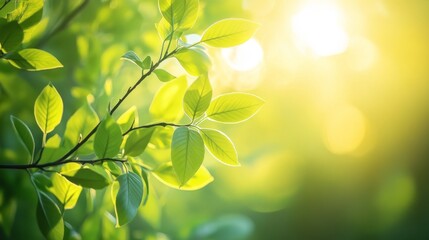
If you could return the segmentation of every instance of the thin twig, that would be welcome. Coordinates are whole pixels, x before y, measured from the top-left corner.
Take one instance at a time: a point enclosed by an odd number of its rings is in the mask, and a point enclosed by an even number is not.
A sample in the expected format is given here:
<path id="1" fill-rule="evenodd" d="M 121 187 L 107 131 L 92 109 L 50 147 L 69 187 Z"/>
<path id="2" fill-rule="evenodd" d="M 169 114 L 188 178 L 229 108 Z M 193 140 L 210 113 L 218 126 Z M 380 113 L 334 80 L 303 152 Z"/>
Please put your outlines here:
<path id="1" fill-rule="evenodd" d="M 104 162 L 108 161 L 115 162 L 119 162 L 124 163 L 128 161 L 125 159 L 105 158 L 100 158 L 102 159 L 88 160 L 79 160 L 71 159 L 60 162 L 52 162 L 41 164 L 28 164 L 24 165 L 20 164 L 2 164 L 0 165 L 0 169 L 35 169 L 35 168 L 39 169 L 43 169 L 47 167 L 50 167 L 62 165 L 68 163 L 78 163 L 83 165 L 86 164 L 95 164 Z"/>
<path id="2" fill-rule="evenodd" d="M 188 124 L 176 124 L 172 123 L 160 122 L 161 123 L 156 123 L 134 127 L 131 128 L 121 135 L 125 136 L 132 131 L 134 131 L 140 129 L 150 128 L 159 126 L 164 127 L 168 126 L 181 127 L 188 127 L 192 125 Z"/>

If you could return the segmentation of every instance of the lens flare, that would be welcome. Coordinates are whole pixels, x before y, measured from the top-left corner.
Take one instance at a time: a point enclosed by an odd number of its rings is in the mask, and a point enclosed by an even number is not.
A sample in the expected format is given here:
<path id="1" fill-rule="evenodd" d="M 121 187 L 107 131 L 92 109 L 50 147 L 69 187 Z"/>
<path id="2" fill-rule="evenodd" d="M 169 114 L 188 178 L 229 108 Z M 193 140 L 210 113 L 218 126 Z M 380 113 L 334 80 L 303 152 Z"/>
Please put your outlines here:
<path id="1" fill-rule="evenodd" d="M 235 70 L 240 71 L 248 71 L 253 69 L 260 65 L 263 59 L 263 50 L 258 41 L 252 38 L 246 42 L 240 45 L 235 47 L 222 49 L 221 53 L 223 57 L 229 66 Z"/>
<path id="2" fill-rule="evenodd" d="M 343 52 L 348 48 L 349 38 L 342 25 L 342 15 L 340 10 L 333 5 L 323 4 L 309 4 L 292 17 L 292 29 L 295 36 L 298 47 L 305 52 L 309 51 L 316 56 L 329 56 L 339 54 Z"/>

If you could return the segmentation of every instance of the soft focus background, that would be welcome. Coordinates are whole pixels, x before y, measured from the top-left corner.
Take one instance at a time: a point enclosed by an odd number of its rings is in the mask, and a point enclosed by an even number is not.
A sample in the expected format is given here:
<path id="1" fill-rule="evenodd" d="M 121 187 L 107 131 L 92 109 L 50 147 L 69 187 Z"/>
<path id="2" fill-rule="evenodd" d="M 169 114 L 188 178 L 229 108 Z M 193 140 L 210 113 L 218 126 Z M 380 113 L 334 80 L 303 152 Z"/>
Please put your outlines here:
<path id="1" fill-rule="evenodd" d="M 251 92 L 265 99 L 266 103 L 257 115 L 244 124 L 221 126 L 236 144 L 242 168 L 224 167 L 207 155 L 205 162 L 216 180 L 202 190 L 191 192 L 170 189 L 152 178 L 153 189 L 149 203 L 130 226 L 130 239 L 428 239 L 429 209 L 429 145 L 429 1 L 347 0 L 200 0 L 200 18 L 193 31 L 199 34 L 214 21 L 228 17 L 240 17 L 252 19 L 260 23 L 261 27 L 253 39 L 238 47 L 220 50 L 209 48 L 214 66 L 210 75 L 215 94 L 233 91 Z M 9 120 L 9 114 L 17 115 L 36 129 L 32 114 L 33 101 L 42 88 L 51 80 L 64 98 L 66 118 L 85 101 L 92 101 L 100 114 L 104 112 L 110 98 L 117 99 L 139 75 L 138 68 L 118 59 L 128 50 L 157 57 L 160 44 L 154 25 L 160 18 L 156 0 L 93 0 L 77 17 L 68 28 L 40 47 L 56 55 L 65 68 L 35 73 L 22 72 L 0 62 L 0 157 L 21 162 L 18 153 L 21 147 L 14 137 Z M 9 227 L 16 240 L 39 236 L 34 214 L 36 198 L 26 175 L 17 171 L 0 171 L 0 222 L 3 229 L 0 238 Z M 147 110 L 153 95 L 161 84 L 153 78 L 148 80 L 125 104 L 139 106 L 141 122 L 149 122 Z M 46 1 L 44 24 L 48 29 L 80 1 Z M 82 225 L 84 209 L 75 209 L 66 218 L 82 233 L 93 227 L 90 219 Z M 176 73 L 183 71 L 174 61 L 164 66 Z M 165 152 L 147 157 L 166 158 Z M 107 230 L 111 224 L 102 224 Z"/>

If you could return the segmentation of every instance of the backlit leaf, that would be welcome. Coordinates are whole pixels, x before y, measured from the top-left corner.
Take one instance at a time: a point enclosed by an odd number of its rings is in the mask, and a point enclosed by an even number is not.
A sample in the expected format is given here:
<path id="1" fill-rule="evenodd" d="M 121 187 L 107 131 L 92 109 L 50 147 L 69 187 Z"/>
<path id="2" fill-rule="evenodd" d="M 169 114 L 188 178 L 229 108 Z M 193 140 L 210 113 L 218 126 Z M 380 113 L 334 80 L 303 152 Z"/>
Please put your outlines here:
<path id="1" fill-rule="evenodd" d="M 50 137 L 47 141 L 41 158 L 40 163 L 45 163 L 53 161 L 63 156 L 69 149 L 64 144 L 64 142 L 62 142 L 61 137 L 57 134 L 53 135 L 55 136 Z"/>
<path id="2" fill-rule="evenodd" d="M 37 98 L 35 102 L 34 109 L 34 113 L 37 124 L 44 134 L 51 132 L 61 121 L 62 116 L 63 112 L 63 102 L 61 97 L 53 85 L 50 84 L 44 88 Z"/>
<path id="3" fill-rule="evenodd" d="M 136 106 L 133 106 L 130 108 L 119 117 L 117 121 L 123 133 L 127 131 L 134 125 L 134 126 L 138 126 L 139 122 L 139 119 Z"/>
<path id="4" fill-rule="evenodd" d="M 140 58 L 136 53 L 132 51 L 129 51 L 125 53 L 121 58 L 129 61 L 135 64 L 141 68 L 143 69 L 143 62 Z"/>
<path id="5" fill-rule="evenodd" d="M 145 129 L 139 129 L 132 132 L 131 133 L 128 138 L 125 144 L 124 151 L 124 155 L 133 156 L 138 156 L 143 153 L 151 138 L 154 131 L 154 128 L 149 128 Z"/>
<path id="6" fill-rule="evenodd" d="M 74 184 L 69 181 L 64 177 L 58 173 L 54 173 L 51 177 L 52 185 L 47 189 L 56 196 L 59 201 L 63 204 L 65 210 L 66 209 L 73 209 L 76 204 L 82 190 L 82 187 Z"/>
<path id="7" fill-rule="evenodd" d="M 224 48 L 231 47 L 241 44 L 245 42 L 251 38 L 259 26 L 259 25 L 251 21 L 243 19 L 225 19 L 215 23 L 208 28 L 203 34 L 201 41 L 211 46 Z"/>
<path id="8" fill-rule="evenodd" d="M 171 153 L 172 164 L 181 186 L 187 183 L 187 181 L 193 177 L 202 164 L 204 157 L 204 144 L 202 139 L 199 133 L 193 130 L 186 127 L 180 127 L 175 130 L 172 140 Z"/>
<path id="9" fill-rule="evenodd" d="M 155 120 L 168 121 L 175 121 L 176 119 L 180 119 L 183 115 L 183 101 L 179 101 L 176 99 L 183 99 L 185 92 L 187 88 L 187 81 L 185 76 L 181 76 L 167 83 L 161 87 L 155 95 L 150 107 L 149 111 Z"/>
<path id="10" fill-rule="evenodd" d="M 100 158 L 112 158 L 116 156 L 120 150 L 120 146 L 122 142 L 122 135 L 120 127 L 115 121 L 112 117 L 108 116 L 105 120 L 102 121 L 97 129 L 94 139 L 94 150 L 96 155 Z"/>
<path id="11" fill-rule="evenodd" d="M 64 235 L 64 223 L 61 212 L 59 208 L 53 199 L 49 196 L 43 192 L 37 190 L 38 198 L 38 202 L 36 210 L 37 221 L 39 228 L 46 239 L 51 240 L 62 240 Z"/>
<path id="12" fill-rule="evenodd" d="M 206 147 L 211 154 L 218 160 L 223 163 L 227 165 L 236 166 L 240 166 L 238 159 L 237 153 L 234 145 L 230 139 L 223 133 L 217 130 L 211 129 L 201 129 L 201 135 L 204 141 Z"/>
<path id="13" fill-rule="evenodd" d="M 136 215 L 139 207 L 142 201 L 143 191 L 143 184 L 141 178 L 136 174 L 132 172 L 127 173 L 119 176 L 116 180 L 119 184 L 119 188 L 117 193 L 115 197 L 115 210 L 117 222 L 116 225 L 118 227 L 122 226 L 130 222 Z"/>
<path id="14" fill-rule="evenodd" d="M 183 185 L 178 181 L 176 174 L 172 166 L 171 161 L 155 169 L 152 173 L 157 179 L 168 186 L 176 189 L 185 190 L 197 190 L 202 188 L 213 181 L 213 177 L 205 167 L 201 166 L 195 174 Z"/>
<path id="15" fill-rule="evenodd" d="M 167 82 L 176 78 L 176 77 L 165 70 L 161 69 L 157 69 L 152 72 L 157 76 L 157 77 L 160 81 L 165 82 Z"/>
<path id="16" fill-rule="evenodd" d="M 203 115 L 206 110 L 209 107 L 212 95 L 212 88 L 209 81 L 207 75 L 201 75 L 188 89 L 185 94 L 184 99 L 184 109 L 186 114 L 193 120 Z"/>
<path id="17" fill-rule="evenodd" d="M 25 0 L 21 1 L 16 1 L 19 3 L 16 9 L 13 11 L 7 14 L 7 17 L 8 21 L 17 21 L 22 27 L 22 28 L 26 29 L 31 27 L 38 23 L 41 19 L 43 14 L 43 10 L 44 0 Z"/>
<path id="18" fill-rule="evenodd" d="M 31 157 L 33 156 L 34 152 L 35 144 L 33 136 L 30 130 L 26 124 L 22 121 L 16 117 L 12 116 L 10 118 L 15 131 L 21 141 L 27 150 Z"/>
<path id="19" fill-rule="evenodd" d="M 211 103 L 207 111 L 207 115 L 209 119 L 225 123 L 235 123 L 247 120 L 251 117 L 260 109 L 264 102 L 262 99 L 254 95 L 245 93 L 229 93 L 216 97 Z"/>
<path id="20" fill-rule="evenodd" d="M 87 188 L 102 189 L 110 184 L 107 174 L 103 168 L 99 166 L 88 166 L 88 167 L 62 172 L 60 173 L 66 178 L 73 183 L 81 186 Z"/>
<path id="21" fill-rule="evenodd" d="M 196 48 L 187 49 L 189 48 L 184 48 L 180 50 L 175 54 L 174 55 L 181 65 L 190 75 L 194 76 L 198 76 L 203 74 L 207 74 L 209 68 L 211 64 L 211 62 L 209 58 L 203 50 Z"/>
<path id="22" fill-rule="evenodd" d="M 198 16 L 198 0 L 159 0 L 159 7 L 163 16 L 170 25 L 175 27 L 173 29 L 186 30 L 192 28 Z"/>
<path id="23" fill-rule="evenodd" d="M 16 52 L 13 52 L 4 56 L 4 59 L 6 59 L 14 66 L 20 69 L 31 71 L 36 71 L 52 69 L 64 67 L 59 61 L 59 60 L 49 53 L 45 51 L 38 49 L 30 48 L 26 48 L 28 49 L 23 49 Z"/>

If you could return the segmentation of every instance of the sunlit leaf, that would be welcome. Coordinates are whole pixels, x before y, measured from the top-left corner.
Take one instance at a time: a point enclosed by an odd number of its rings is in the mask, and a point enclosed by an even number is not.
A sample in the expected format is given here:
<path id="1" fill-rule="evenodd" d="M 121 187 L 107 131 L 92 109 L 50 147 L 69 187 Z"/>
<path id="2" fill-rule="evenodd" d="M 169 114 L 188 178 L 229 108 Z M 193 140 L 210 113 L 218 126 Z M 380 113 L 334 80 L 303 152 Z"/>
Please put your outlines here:
<path id="1" fill-rule="evenodd" d="M 197 76 L 204 74 L 207 74 L 209 68 L 211 64 L 211 62 L 209 58 L 203 50 L 196 48 L 187 49 L 189 48 L 184 48 L 175 53 L 174 55 L 181 65 L 190 75 Z"/>
<path id="2" fill-rule="evenodd" d="M 192 28 L 198 16 L 198 0 L 159 0 L 159 7 L 163 16 L 170 25 L 175 27 L 174 29 L 186 30 Z"/>
<path id="3" fill-rule="evenodd" d="M 255 114 L 261 107 L 265 103 L 262 99 L 254 95 L 245 93 L 229 93 L 216 97 L 211 103 L 207 111 L 207 115 L 209 119 L 225 123 L 235 123 L 247 120 Z"/>
<path id="4" fill-rule="evenodd" d="M 73 183 L 81 186 L 87 188 L 101 189 L 109 185 L 110 182 L 105 171 L 102 167 L 98 166 L 88 166 L 88 167 L 62 172 L 61 173 L 63 176 Z"/>
<path id="5" fill-rule="evenodd" d="M 41 19 L 43 14 L 43 10 L 44 0 L 24 0 L 22 1 L 18 1 L 18 5 L 15 10 L 7 14 L 7 17 L 8 21 L 17 21 L 22 27 L 22 28 L 26 29 L 31 27 L 38 23 Z"/>
<path id="6" fill-rule="evenodd" d="M 170 35 L 172 30 L 172 29 L 170 25 L 167 20 L 163 17 L 159 22 L 160 23 L 156 24 L 156 28 L 161 39 L 162 40 L 164 40 L 171 36 Z"/>
<path id="7" fill-rule="evenodd" d="M 139 117 L 138 115 L 136 106 L 132 106 L 118 118 L 117 122 L 119 125 L 123 133 L 129 130 L 133 125 L 138 125 L 139 123 Z"/>
<path id="8" fill-rule="evenodd" d="M 157 179 L 168 186 L 176 189 L 185 190 L 197 190 L 202 188 L 213 181 L 213 177 L 205 167 L 201 166 L 195 174 L 183 185 L 178 181 L 176 174 L 172 166 L 171 161 L 155 169 L 152 173 Z"/>
<path id="9" fill-rule="evenodd" d="M 21 141 L 30 155 L 32 157 L 34 153 L 35 145 L 34 139 L 32 134 L 30 130 L 26 124 L 22 121 L 16 117 L 12 116 L 10 118 L 15 131 Z"/>
<path id="10" fill-rule="evenodd" d="M 127 173 L 119 176 L 116 180 L 119 184 L 118 192 L 115 197 L 117 199 L 114 201 L 115 205 L 115 210 L 117 221 L 116 226 L 119 227 L 128 223 L 134 218 L 140 205 L 142 201 L 143 191 L 143 184 L 140 177 L 136 174 L 132 172 Z"/>
<path id="11" fill-rule="evenodd" d="M 38 198 L 38 202 L 37 206 L 36 211 L 37 220 L 39 228 L 45 237 L 50 240 L 62 240 L 64 235 L 64 223 L 60 209 L 52 198 L 43 192 L 37 190 Z"/>
<path id="12" fill-rule="evenodd" d="M 160 81 L 165 82 L 169 82 L 171 80 L 175 79 L 176 77 L 165 70 L 161 69 L 155 69 L 153 72 L 157 77 Z"/>
<path id="13" fill-rule="evenodd" d="M 170 148 L 171 144 L 171 140 L 175 129 L 174 128 L 170 126 L 165 126 L 167 127 L 159 127 L 155 128 L 154 132 L 150 141 L 150 142 L 154 148 L 159 149 L 163 149 Z"/>
<path id="14" fill-rule="evenodd" d="M 59 158 L 65 154 L 69 149 L 64 144 L 64 142 L 62 142 L 61 137 L 57 134 L 55 134 L 55 135 L 48 139 L 45 145 L 45 147 L 41 158 L 40 163 L 43 163 L 50 162 Z"/>
<path id="15" fill-rule="evenodd" d="M 152 65 L 152 61 L 150 56 L 148 56 L 143 60 L 142 65 L 143 69 L 150 69 Z"/>
<path id="16" fill-rule="evenodd" d="M 206 110 L 209 107 L 212 95 L 212 88 L 208 79 L 207 75 L 201 75 L 187 90 L 184 97 L 184 109 L 186 114 L 193 120 L 203 115 Z"/>
<path id="17" fill-rule="evenodd" d="M 213 156 L 218 160 L 223 163 L 227 165 L 235 166 L 239 166 L 238 158 L 236 150 L 234 145 L 230 139 L 223 133 L 217 130 L 211 129 L 200 129 L 202 134 L 201 135 L 204 141 L 206 147 Z"/>
<path id="18" fill-rule="evenodd" d="M 23 40 L 24 35 L 23 30 L 19 24 L 15 21 L 10 22 L 2 21 L 4 19 L 0 19 L 0 49 L 4 49 L 4 52 L 8 52 L 13 50 L 19 46 Z"/>
<path id="19" fill-rule="evenodd" d="M 183 99 L 187 86 L 187 81 L 185 76 L 181 76 L 167 83 L 161 87 L 155 95 L 150 107 L 149 111 L 155 120 L 170 121 L 175 121 L 176 119 L 180 119 L 183 115 L 183 101 L 177 101 L 177 99 Z"/>
<path id="20" fill-rule="evenodd" d="M 110 161 L 108 161 L 103 163 L 103 167 L 116 177 L 122 174 L 122 170 L 121 169 L 117 164 L 117 163 Z"/>
<path id="21" fill-rule="evenodd" d="M 53 185 L 47 189 L 56 196 L 59 201 L 63 204 L 65 210 L 66 209 L 73 209 L 76 204 L 82 190 L 82 187 L 74 184 L 69 181 L 64 177 L 58 173 L 54 173 L 51 177 L 51 180 Z"/>
<path id="22" fill-rule="evenodd" d="M 145 129 L 139 129 L 132 132 L 129 136 L 125 144 L 124 151 L 124 155 L 133 156 L 138 156 L 143 153 L 147 146 L 151 138 L 154 131 L 154 128 L 149 128 Z"/>
<path id="23" fill-rule="evenodd" d="M 44 134 L 51 132 L 61 121 L 62 116 L 63 112 L 63 102 L 61 97 L 53 85 L 50 84 L 44 88 L 37 98 L 35 102 L 34 109 L 34 113 L 37 124 Z"/>
<path id="24" fill-rule="evenodd" d="M 172 140 L 171 153 L 172 164 L 179 181 L 181 185 L 185 185 L 188 180 L 192 178 L 200 167 L 203 161 L 204 157 L 204 143 L 199 133 L 193 130 L 186 127 L 180 127 L 175 130 Z"/>
<path id="25" fill-rule="evenodd" d="M 87 103 L 86 103 L 80 108 L 71 116 L 67 122 L 64 137 L 68 140 L 68 144 L 72 147 L 80 141 L 84 137 L 89 134 L 90 131 L 99 124 L 99 119 L 96 113 L 92 107 Z M 92 140 L 90 140 L 79 149 L 79 153 L 85 154 L 92 153 L 93 146 L 92 144 Z"/>
<path id="26" fill-rule="evenodd" d="M 115 121 L 112 117 L 108 116 L 102 121 L 97 129 L 94 139 L 94 150 L 96 155 L 100 158 L 112 158 L 116 156 L 120 150 L 120 146 L 122 142 L 122 135 L 120 127 Z"/>
<path id="27" fill-rule="evenodd" d="M 38 49 L 30 48 L 26 48 L 28 49 L 23 49 L 16 52 L 13 52 L 4 56 L 4 59 L 6 59 L 14 66 L 20 69 L 31 71 L 36 71 L 52 69 L 64 67 L 59 61 L 59 60 L 49 53 L 45 51 Z"/>
<path id="28" fill-rule="evenodd" d="M 125 53 L 121 58 L 129 61 L 135 64 L 141 68 L 144 69 L 143 64 L 143 62 L 137 54 L 133 51 L 129 51 Z"/>
<path id="29" fill-rule="evenodd" d="M 248 20 L 242 19 L 225 19 L 215 23 L 208 28 L 203 34 L 201 41 L 211 46 L 216 47 L 220 47 L 224 48 L 231 47 L 238 45 L 245 42 L 251 38 L 259 26 L 258 24 Z"/>

